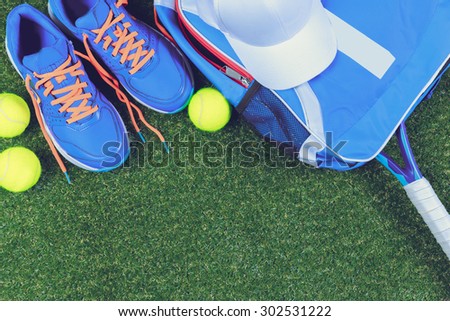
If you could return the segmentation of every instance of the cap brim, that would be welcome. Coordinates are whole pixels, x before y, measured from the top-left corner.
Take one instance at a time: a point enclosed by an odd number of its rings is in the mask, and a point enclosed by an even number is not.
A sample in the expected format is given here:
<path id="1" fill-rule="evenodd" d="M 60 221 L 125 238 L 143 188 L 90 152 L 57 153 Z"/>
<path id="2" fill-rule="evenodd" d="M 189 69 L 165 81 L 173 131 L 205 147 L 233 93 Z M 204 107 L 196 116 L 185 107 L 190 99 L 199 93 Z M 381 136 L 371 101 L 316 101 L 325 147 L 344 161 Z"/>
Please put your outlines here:
<path id="1" fill-rule="evenodd" d="M 328 68 L 335 58 L 337 51 L 337 41 L 331 23 L 325 10 L 320 0 L 314 2 L 310 19 L 301 31 L 289 40 L 273 46 L 263 47 L 253 46 L 238 40 L 226 34 L 224 34 L 245 67 L 254 78 L 265 87 L 276 90 L 282 90 L 296 87 L 314 78 Z"/>

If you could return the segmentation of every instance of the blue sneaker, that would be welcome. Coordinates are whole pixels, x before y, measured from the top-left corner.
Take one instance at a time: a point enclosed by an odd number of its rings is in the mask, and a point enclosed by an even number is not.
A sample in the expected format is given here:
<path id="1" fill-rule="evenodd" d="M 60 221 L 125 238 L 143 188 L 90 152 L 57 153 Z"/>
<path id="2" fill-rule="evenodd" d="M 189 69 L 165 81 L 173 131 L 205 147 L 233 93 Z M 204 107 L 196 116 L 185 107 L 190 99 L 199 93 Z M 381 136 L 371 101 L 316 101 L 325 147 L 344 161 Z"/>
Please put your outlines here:
<path id="1" fill-rule="evenodd" d="M 57 151 L 66 159 L 79 167 L 90 171 L 101 172 L 111 170 L 120 166 L 125 160 L 129 153 L 129 143 L 124 123 L 115 108 L 96 88 L 90 81 L 80 60 L 76 55 L 72 44 L 50 19 L 36 9 L 24 3 L 12 10 L 7 18 L 6 37 L 6 47 L 10 60 L 26 83 L 27 89 L 33 101 L 37 117 L 44 135 L 63 172 L 67 175 L 67 171 Z"/>
<path id="2" fill-rule="evenodd" d="M 83 42 L 89 55 L 91 50 L 100 61 L 100 63 L 111 71 L 130 95 L 143 105 L 158 112 L 172 114 L 180 111 L 185 108 L 193 92 L 193 78 L 188 62 L 182 53 L 168 40 L 158 32 L 142 22 L 138 21 L 127 12 L 124 7 L 129 2 L 125 0 L 49 0 L 49 12 L 51 17 L 65 32 Z"/>

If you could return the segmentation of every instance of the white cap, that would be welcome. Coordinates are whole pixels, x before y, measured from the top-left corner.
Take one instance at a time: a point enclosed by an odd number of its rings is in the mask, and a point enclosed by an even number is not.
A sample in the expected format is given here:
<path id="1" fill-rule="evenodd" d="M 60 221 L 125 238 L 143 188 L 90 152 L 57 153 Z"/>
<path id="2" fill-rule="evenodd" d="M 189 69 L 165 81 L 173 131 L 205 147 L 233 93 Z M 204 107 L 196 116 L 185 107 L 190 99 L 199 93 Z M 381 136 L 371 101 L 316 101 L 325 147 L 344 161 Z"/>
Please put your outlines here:
<path id="1" fill-rule="evenodd" d="M 271 89 L 281 90 L 295 87 L 308 81 L 322 73 L 333 61 L 337 52 L 337 42 L 328 16 L 320 0 L 196 0 L 199 16 L 208 24 L 218 29 L 224 34 L 245 67 L 260 84 Z"/>

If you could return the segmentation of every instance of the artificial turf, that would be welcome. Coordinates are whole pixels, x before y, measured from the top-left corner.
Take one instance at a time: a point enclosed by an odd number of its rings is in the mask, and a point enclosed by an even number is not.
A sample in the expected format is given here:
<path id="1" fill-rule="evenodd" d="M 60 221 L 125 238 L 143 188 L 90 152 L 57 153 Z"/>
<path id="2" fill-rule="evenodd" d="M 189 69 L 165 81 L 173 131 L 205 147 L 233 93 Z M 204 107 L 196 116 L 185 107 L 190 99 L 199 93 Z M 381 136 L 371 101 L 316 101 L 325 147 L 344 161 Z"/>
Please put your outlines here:
<path id="1" fill-rule="evenodd" d="M 67 184 L 44 140 L 34 115 L 31 124 L 22 136 L 12 139 L 0 139 L 0 151 L 13 146 L 25 146 L 36 152 L 42 162 L 43 174 L 37 186 L 22 194 L 12 194 L 0 188 L 0 300 L 446 300 L 450 299 L 450 264 L 400 186 L 390 174 L 375 162 L 352 172 L 340 173 L 301 166 L 286 168 L 285 164 L 292 165 L 285 156 L 276 158 L 275 166 L 240 164 L 246 157 L 236 152 L 232 161 L 214 166 L 201 165 L 201 161 L 208 151 L 197 149 L 195 161 L 185 148 L 180 157 L 189 160 L 185 166 L 171 157 L 167 166 L 157 166 L 163 154 L 137 144 L 126 167 L 104 174 L 90 173 L 69 165 L 73 185 Z M 408 122 L 412 143 L 419 165 L 449 209 L 449 164 L 450 78 L 448 74 L 437 89 L 433 99 L 422 104 Z M 235 117 L 225 130 L 214 134 L 200 132 L 189 122 L 186 111 L 169 117 L 146 110 L 145 115 L 168 139 L 195 140 L 185 146 L 250 141 L 257 152 L 263 154 L 268 149 L 241 119 Z M 0 91 L 17 93 L 31 103 L 21 79 L 8 60 L 5 49 L 0 47 Z M 152 6 L 150 1 L 131 0 L 128 8 L 133 15 L 152 24 Z M 6 0 L 0 3 L 0 42 L 4 41 L 6 15 L 15 6 L 25 1 Z M 45 12 L 46 1 L 31 0 L 27 2 Z M 123 106 L 117 103 L 126 122 L 130 125 Z M 205 85 L 204 79 L 197 74 L 197 87 Z M 147 131 L 146 137 L 156 143 L 156 139 Z M 180 150 L 182 144 L 173 143 L 174 150 Z M 396 146 L 392 143 L 387 149 L 394 151 Z M 115 102 L 114 97 L 107 91 L 108 97 Z"/>

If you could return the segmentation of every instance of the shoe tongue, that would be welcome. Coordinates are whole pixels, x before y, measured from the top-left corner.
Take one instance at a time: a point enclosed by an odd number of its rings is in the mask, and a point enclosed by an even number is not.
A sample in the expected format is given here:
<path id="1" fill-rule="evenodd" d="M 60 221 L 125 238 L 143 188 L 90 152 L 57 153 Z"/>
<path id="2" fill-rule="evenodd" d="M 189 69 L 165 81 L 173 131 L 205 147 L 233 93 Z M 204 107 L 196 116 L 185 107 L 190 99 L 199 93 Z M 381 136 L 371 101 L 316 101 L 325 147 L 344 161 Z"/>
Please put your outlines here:
<path id="1" fill-rule="evenodd" d="M 83 16 L 76 20 L 75 25 L 80 28 L 90 30 L 99 28 L 103 25 L 106 20 L 111 9 L 105 1 L 97 0 L 96 4 Z"/>
<path id="2" fill-rule="evenodd" d="M 50 72 L 56 69 L 68 59 L 69 52 L 67 42 L 63 39 L 58 39 L 53 46 L 43 48 L 38 52 L 34 54 L 23 57 L 23 64 L 31 70 L 41 74 Z"/>

